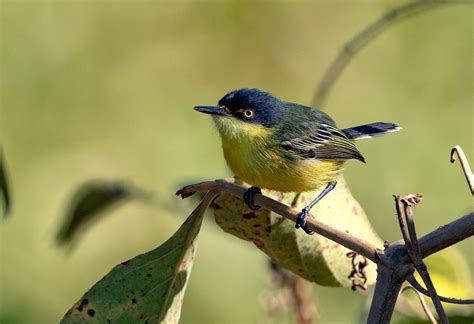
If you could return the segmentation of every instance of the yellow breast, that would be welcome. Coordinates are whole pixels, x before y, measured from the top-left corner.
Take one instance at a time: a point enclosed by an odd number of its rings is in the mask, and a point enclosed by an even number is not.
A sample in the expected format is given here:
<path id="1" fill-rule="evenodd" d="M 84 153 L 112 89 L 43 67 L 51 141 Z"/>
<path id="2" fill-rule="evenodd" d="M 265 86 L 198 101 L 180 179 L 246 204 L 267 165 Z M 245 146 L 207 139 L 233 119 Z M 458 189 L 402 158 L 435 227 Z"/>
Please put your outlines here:
<path id="1" fill-rule="evenodd" d="M 263 126 L 220 118 L 215 118 L 216 124 L 221 136 L 224 156 L 231 170 L 244 181 L 253 186 L 283 192 L 302 192 L 316 189 L 323 185 L 335 180 L 342 167 L 343 161 L 328 161 L 306 160 L 295 157 L 290 158 L 289 153 L 284 151 L 277 145 L 269 142 L 273 131 Z"/>

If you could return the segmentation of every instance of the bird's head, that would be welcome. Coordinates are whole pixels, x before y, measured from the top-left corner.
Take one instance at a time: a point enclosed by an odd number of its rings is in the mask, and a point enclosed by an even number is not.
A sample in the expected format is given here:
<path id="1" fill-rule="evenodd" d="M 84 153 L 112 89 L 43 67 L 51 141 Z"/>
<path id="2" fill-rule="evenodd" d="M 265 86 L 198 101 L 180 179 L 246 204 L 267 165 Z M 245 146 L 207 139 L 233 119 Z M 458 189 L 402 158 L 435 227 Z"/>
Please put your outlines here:
<path id="1" fill-rule="evenodd" d="M 217 106 L 197 106 L 193 108 L 197 111 L 212 115 L 215 123 L 222 136 L 230 136 L 234 137 L 249 136 L 253 136 L 272 129 L 281 119 L 284 106 L 284 102 L 261 90 L 244 88 L 230 92 L 220 99 Z"/>

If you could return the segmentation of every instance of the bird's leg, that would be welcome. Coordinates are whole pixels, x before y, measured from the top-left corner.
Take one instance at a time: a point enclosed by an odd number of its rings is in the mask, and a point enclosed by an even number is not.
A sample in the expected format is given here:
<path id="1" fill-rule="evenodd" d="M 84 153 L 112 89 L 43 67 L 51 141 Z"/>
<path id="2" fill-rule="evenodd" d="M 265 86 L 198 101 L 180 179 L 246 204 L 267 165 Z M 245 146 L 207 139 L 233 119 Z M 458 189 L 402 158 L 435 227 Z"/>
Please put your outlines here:
<path id="1" fill-rule="evenodd" d="M 251 187 L 245 191 L 244 194 L 243 199 L 247 206 L 252 210 L 256 210 L 260 209 L 260 206 L 255 205 L 254 200 L 255 193 L 256 194 L 261 194 L 261 189 L 257 187 Z"/>
<path id="2" fill-rule="evenodd" d="M 336 187 L 337 182 L 330 182 L 322 192 L 304 208 L 302 209 L 301 213 L 299 213 L 297 218 L 295 227 L 298 228 L 302 227 L 301 228 L 308 234 L 314 234 L 314 232 L 309 229 L 308 229 L 306 220 L 308 216 L 310 211 L 314 206 L 318 202 L 326 195 Z"/>

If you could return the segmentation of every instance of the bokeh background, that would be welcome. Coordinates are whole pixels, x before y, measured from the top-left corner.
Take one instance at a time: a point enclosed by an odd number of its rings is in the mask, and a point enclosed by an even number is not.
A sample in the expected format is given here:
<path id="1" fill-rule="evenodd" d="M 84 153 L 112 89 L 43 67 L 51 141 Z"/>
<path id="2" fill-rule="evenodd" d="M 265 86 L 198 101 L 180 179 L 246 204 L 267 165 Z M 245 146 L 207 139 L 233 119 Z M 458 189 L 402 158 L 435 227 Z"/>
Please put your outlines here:
<path id="1" fill-rule="evenodd" d="M 193 111 L 194 104 L 213 104 L 228 91 L 241 87 L 257 87 L 294 102 L 310 104 L 321 76 L 347 39 L 401 1 L 125 1 L 1 1 L 1 72 L 0 141 L 7 159 L 13 192 L 14 206 L 12 217 L 1 223 L 0 323 L 56 323 L 70 306 L 115 264 L 156 247 L 170 237 L 193 207 L 173 196 L 176 189 L 186 182 L 224 177 L 230 174 L 223 159 L 217 134 L 208 118 Z M 420 235 L 472 210 L 472 201 L 459 165 L 449 164 L 450 148 L 459 143 L 473 162 L 473 11 L 471 5 L 447 5 L 396 24 L 367 47 L 349 65 L 322 108 L 344 127 L 382 120 L 401 124 L 403 132 L 358 144 L 369 163 L 347 162 L 345 174 L 353 193 L 365 209 L 377 232 L 387 241 L 400 238 L 391 194 L 419 192 L 426 198 L 416 211 L 417 228 Z M 267 320 L 261 308 L 261 295 L 268 282 L 265 256 L 250 244 L 223 233 L 209 217 L 202 228 L 196 260 L 186 294 L 182 317 L 182 323 L 255 323 Z M 157 194 L 158 207 L 135 201 L 115 210 L 83 234 L 74 249 L 60 248 L 53 241 L 70 197 L 80 183 L 93 178 L 126 179 Z M 367 298 L 346 289 L 314 287 L 322 322 L 354 322 Z M 458 245 L 473 269 L 472 238 Z"/>

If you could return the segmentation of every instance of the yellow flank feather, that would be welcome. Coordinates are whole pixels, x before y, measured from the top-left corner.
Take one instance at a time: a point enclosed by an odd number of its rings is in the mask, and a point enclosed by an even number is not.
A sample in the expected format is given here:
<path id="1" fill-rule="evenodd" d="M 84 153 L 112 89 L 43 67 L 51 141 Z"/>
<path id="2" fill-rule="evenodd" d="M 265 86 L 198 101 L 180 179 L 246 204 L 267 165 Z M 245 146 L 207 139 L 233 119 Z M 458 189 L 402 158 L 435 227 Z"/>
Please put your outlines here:
<path id="1" fill-rule="evenodd" d="M 269 143 L 273 130 L 257 124 L 241 122 L 237 119 L 213 117 L 221 136 L 224 156 L 231 170 L 244 181 L 253 186 L 284 192 L 302 192 L 316 189 L 323 185 L 336 180 L 338 174 L 342 169 L 343 161 L 320 161 L 313 159 L 303 159 L 296 157 L 289 158 L 287 153 L 277 145 Z"/>

